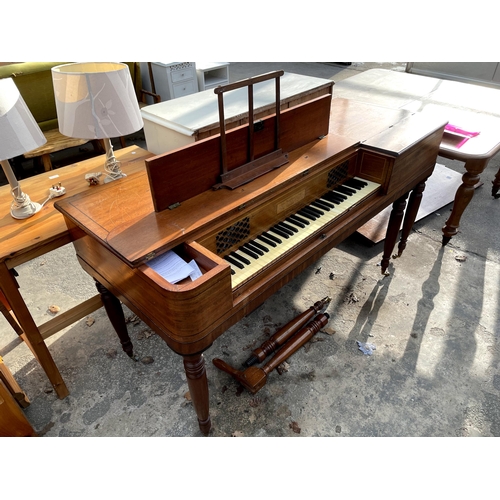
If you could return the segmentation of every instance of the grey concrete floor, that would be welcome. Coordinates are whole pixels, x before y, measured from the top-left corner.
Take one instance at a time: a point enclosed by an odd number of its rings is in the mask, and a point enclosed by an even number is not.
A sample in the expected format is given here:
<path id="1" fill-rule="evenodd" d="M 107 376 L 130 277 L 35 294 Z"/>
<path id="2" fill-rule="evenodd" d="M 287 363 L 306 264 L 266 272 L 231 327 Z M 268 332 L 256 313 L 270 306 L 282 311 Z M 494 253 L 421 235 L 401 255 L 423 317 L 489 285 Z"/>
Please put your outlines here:
<path id="1" fill-rule="evenodd" d="M 499 310 L 500 246 L 496 224 L 500 201 L 490 196 L 490 183 L 500 166 L 500 158 L 494 158 L 482 176 L 485 186 L 478 188 L 461 221 L 460 233 L 444 248 L 441 244 L 441 230 L 451 209 L 451 204 L 416 223 L 403 258 L 393 261 L 388 278 L 380 275 L 382 244 L 370 245 L 356 234 L 344 241 L 223 335 L 205 353 L 214 437 L 463 437 L 500 435 L 500 375 Z M 97 437 L 101 436 L 140 437 L 177 437 L 200 436 L 180 358 L 169 350 L 165 343 L 125 308 L 130 333 L 140 360 L 134 363 L 123 353 L 103 308 L 48 339 L 49 348 L 71 393 L 64 401 L 57 398 L 42 370 L 24 344 L 16 344 L 16 335 L 0 317 L 0 353 L 32 402 L 24 412 L 40 436 Z M 329 326 L 289 360 L 288 371 L 271 373 L 264 388 L 254 396 L 242 389 L 234 380 L 211 364 L 216 356 L 238 367 L 252 349 L 294 316 L 328 294 L 333 299 L 327 310 L 331 316 Z M 64 310 L 95 294 L 93 280 L 78 266 L 71 244 L 18 267 L 20 289 L 37 324 L 49 319 L 48 307 L 54 303 Z M 349 66 L 321 63 L 231 63 L 231 81 L 277 69 L 339 80 L 376 65 L 403 72 L 405 63 L 353 63 Z M 369 342 L 377 346 L 371 357 L 359 351 L 356 341 Z M 463 173 L 462 164 L 438 158 L 438 162 Z"/>

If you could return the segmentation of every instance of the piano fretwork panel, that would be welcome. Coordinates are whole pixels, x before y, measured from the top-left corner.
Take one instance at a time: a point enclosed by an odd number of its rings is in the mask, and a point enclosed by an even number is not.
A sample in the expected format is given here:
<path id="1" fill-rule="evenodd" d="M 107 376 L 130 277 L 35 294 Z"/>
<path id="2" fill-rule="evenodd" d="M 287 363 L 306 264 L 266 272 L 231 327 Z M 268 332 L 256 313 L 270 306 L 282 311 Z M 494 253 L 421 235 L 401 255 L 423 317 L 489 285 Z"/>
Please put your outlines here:
<path id="1" fill-rule="evenodd" d="M 287 259 L 291 253 L 321 235 L 326 228 L 334 226 L 339 219 L 356 208 L 362 209 L 363 202 L 379 191 L 381 185 L 354 175 L 358 169 L 357 154 L 334 165 L 324 165 L 320 172 L 309 177 L 305 175 L 303 179 L 293 191 L 289 191 L 231 221 L 224 227 L 198 241 L 203 247 L 221 257 L 230 264 L 232 289 L 237 289 L 283 259 Z"/>

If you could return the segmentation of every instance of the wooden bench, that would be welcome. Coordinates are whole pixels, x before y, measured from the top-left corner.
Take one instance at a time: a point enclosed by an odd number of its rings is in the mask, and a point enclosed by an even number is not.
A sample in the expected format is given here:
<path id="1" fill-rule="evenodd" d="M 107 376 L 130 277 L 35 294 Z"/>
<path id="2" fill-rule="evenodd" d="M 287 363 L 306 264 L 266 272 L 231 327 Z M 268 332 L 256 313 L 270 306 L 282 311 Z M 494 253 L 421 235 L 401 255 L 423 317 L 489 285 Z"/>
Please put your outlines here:
<path id="1" fill-rule="evenodd" d="M 50 154 L 69 148 L 79 146 L 88 143 L 89 139 L 80 139 L 68 137 L 60 133 L 58 129 L 53 129 L 48 131 L 43 132 L 47 140 L 45 144 L 36 149 L 24 154 L 25 158 L 36 158 L 41 157 L 43 165 L 44 171 L 48 171 L 52 170 L 52 164 Z M 101 153 L 105 152 L 102 143 L 98 140 L 93 140 L 91 141 L 96 152 Z"/>

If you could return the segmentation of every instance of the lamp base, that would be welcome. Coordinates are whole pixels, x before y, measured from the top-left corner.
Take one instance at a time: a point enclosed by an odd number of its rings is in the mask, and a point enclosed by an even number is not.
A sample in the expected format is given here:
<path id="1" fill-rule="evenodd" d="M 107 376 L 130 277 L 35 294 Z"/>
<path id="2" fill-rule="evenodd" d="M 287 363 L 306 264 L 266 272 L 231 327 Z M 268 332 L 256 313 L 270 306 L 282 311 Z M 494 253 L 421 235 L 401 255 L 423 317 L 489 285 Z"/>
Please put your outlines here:
<path id="1" fill-rule="evenodd" d="M 108 176 L 104 178 L 104 183 L 108 183 L 126 176 L 126 174 L 120 171 L 121 172 L 114 172 L 110 175 L 108 172 Z M 112 178 L 111 176 L 112 174 Z"/>
<path id="2" fill-rule="evenodd" d="M 107 175 L 103 183 L 108 183 L 115 180 L 122 178 L 127 176 L 121 170 L 120 166 L 120 162 L 115 158 L 112 144 L 111 139 L 105 139 L 104 142 L 106 153 L 106 160 L 104 168 Z"/>
<path id="3" fill-rule="evenodd" d="M 23 203 L 19 204 L 15 201 L 12 202 L 11 207 L 11 216 L 16 219 L 26 219 L 32 216 L 41 210 L 42 206 L 41 204 L 35 202 L 31 202 L 28 196 L 25 194 L 26 199 Z"/>

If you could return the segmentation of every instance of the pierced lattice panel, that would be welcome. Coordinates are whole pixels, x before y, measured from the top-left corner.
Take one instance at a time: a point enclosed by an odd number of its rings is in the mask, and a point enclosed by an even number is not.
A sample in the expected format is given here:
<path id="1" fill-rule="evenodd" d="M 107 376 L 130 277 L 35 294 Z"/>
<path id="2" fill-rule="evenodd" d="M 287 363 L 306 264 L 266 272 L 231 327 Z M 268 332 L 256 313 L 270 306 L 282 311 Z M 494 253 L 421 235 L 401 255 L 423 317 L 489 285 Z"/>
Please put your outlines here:
<path id="1" fill-rule="evenodd" d="M 250 235 L 250 220 L 248 216 L 232 225 L 221 231 L 216 236 L 216 248 L 217 254 L 221 254 L 228 249 L 246 238 Z"/>
<path id="2" fill-rule="evenodd" d="M 349 160 L 346 160 L 341 164 L 332 169 L 328 174 L 327 183 L 328 188 L 334 187 L 343 183 L 347 179 L 349 167 Z"/>

